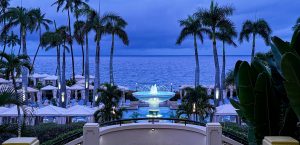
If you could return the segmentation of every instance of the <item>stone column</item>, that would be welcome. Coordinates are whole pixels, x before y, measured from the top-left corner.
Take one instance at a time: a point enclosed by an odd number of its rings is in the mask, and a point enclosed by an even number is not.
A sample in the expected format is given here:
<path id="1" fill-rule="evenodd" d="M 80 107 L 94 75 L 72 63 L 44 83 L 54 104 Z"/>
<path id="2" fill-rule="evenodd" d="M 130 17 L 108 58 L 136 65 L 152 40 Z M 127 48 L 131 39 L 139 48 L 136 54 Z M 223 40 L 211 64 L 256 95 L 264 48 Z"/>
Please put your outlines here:
<path id="1" fill-rule="evenodd" d="M 206 126 L 206 145 L 222 145 L 222 125 L 221 127 L 220 123 L 207 123 Z"/>
<path id="2" fill-rule="evenodd" d="M 83 145 L 100 145 L 100 141 L 99 124 L 97 123 L 86 123 L 83 128 Z"/>
<path id="3" fill-rule="evenodd" d="M 299 142 L 296 140 L 290 137 L 284 136 L 265 136 L 264 140 L 263 141 L 263 145 L 299 145 Z"/>

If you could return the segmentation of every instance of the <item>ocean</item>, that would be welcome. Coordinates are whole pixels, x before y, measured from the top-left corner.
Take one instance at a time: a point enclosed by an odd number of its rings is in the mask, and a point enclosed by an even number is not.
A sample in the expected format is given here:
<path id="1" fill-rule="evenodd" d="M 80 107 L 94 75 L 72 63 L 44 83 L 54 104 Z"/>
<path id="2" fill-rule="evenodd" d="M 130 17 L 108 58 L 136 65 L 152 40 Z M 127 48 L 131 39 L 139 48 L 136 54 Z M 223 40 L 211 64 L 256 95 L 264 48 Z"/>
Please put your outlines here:
<path id="1" fill-rule="evenodd" d="M 114 56 L 114 71 L 115 83 L 118 85 L 125 86 L 131 89 L 146 87 L 155 84 L 168 88 L 172 85 L 174 89 L 178 88 L 181 85 L 194 85 L 195 59 L 192 55 L 190 56 Z M 214 71 L 215 73 L 213 56 L 199 56 L 200 66 L 200 85 L 214 85 Z M 34 70 L 37 73 L 44 73 L 48 74 L 55 75 L 56 71 L 56 56 L 38 56 L 35 63 Z M 109 80 L 109 56 L 101 56 L 100 61 L 100 79 L 101 83 L 108 82 Z M 226 69 L 227 73 L 229 70 L 234 68 L 236 61 L 241 60 L 249 61 L 251 56 L 226 56 Z M 82 60 L 81 56 L 75 56 L 75 70 L 76 74 L 82 74 Z M 67 78 L 70 78 L 72 73 L 71 66 L 71 58 L 69 55 L 66 60 L 66 72 Z M 95 68 L 95 57 L 91 55 L 90 60 L 90 74 L 94 76 Z M 219 59 L 220 65 L 220 70 L 222 67 L 222 58 L 220 55 Z"/>

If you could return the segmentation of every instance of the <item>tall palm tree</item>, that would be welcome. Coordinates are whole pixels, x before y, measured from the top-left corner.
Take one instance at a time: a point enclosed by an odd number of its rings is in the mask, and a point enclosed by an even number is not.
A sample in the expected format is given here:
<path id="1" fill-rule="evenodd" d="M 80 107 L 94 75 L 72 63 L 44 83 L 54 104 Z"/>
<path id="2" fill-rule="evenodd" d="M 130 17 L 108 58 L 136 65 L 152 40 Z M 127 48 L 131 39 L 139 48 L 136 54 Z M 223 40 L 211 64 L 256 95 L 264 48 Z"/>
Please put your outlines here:
<path id="1" fill-rule="evenodd" d="M 300 17 L 299 17 L 296 22 L 296 23 L 293 28 L 293 30 L 295 30 L 300 27 Z"/>
<path id="2" fill-rule="evenodd" d="M 214 112 L 215 108 L 214 106 L 210 104 L 209 100 L 214 98 L 208 95 L 206 89 L 200 86 L 197 86 L 195 89 L 191 88 L 187 88 L 186 90 L 186 94 L 183 98 L 182 103 L 177 111 L 177 116 L 179 116 L 179 117 L 184 114 L 187 115 L 188 119 L 191 119 L 191 117 L 194 113 L 195 117 L 194 117 L 196 121 L 204 121 L 204 119 Z"/>
<path id="3" fill-rule="evenodd" d="M 176 42 L 176 44 L 180 45 L 188 36 L 192 36 L 193 37 L 194 45 L 194 49 L 196 65 L 195 76 L 195 87 L 199 86 L 200 84 L 200 68 L 199 63 L 198 52 L 197 39 L 199 39 L 202 44 L 203 42 L 203 34 L 209 32 L 208 29 L 204 28 L 202 24 L 200 19 L 199 19 L 194 16 L 188 16 L 188 18 L 183 20 L 180 20 L 179 22 L 181 27 L 183 27 L 179 36 Z"/>
<path id="4" fill-rule="evenodd" d="M 16 72 L 18 77 L 20 75 L 22 71 L 22 67 L 25 67 L 29 69 L 30 70 L 32 70 L 30 62 L 29 56 L 25 55 L 19 55 L 17 56 L 13 54 L 10 54 L 10 55 L 3 52 L 0 54 L 4 59 L 0 61 L 0 68 L 4 69 L 4 74 L 7 74 L 4 76 L 8 79 L 10 77 L 12 78 L 13 84 L 13 92 L 12 90 L 7 94 L 4 97 L 0 95 L 1 99 L 0 100 L 1 100 L 7 103 L 11 103 L 17 105 L 18 115 L 18 134 L 19 138 L 21 135 L 21 131 L 22 119 L 21 115 L 20 110 L 22 107 L 23 101 L 25 101 L 25 94 L 22 96 L 18 94 L 17 89 L 16 81 L 14 72 Z M 1 102 L 0 105 L 1 107 Z M 23 111 L 24 113 L 24 108 Z"/>
<path id="5" fill-rule="evenodd" d="M 58 28 L 56 34 L 57 32 L 60 36 L 61 34 L 62 42 L 63 54 L 62 67 L 61 88 L 61 93 L 62 107 L 67 107 L 68 102 L 67 98 L 66 85 L 66 51 L 69 51 L 69 47 L 68 49 L 67 44 L 71 44 L 72 42 L 72 38 L 70 34 L 69 35 L 68 31 L 69 33 L 68 28 L 67 26 L 62 26 Z"/>
<path id="6" fill-rule="evenodd" d="M 85 22 L 83 21 L 76 21 L 74 24 L 74 32 L 73 36 L 78 44 L 81 45 L 82 57 L 82 75 L 84 75 L 84 71 L 85 69 L 84 70 L 85 65 L 84 60 L 85 60 L 84 55 L 84 51 L 85 37 L 85 33 L 83 27 L 85 26 Z"/>
<path id="7" fill-rule="evenodd" d="M 244 39 L 248 41 L 249 41 L 249 38 L 252 34 L 252 46 L 251 61 L 253 61 L 255 53 L 256 41 L 256 39 L 257 35 L 261 36 L 264 40 L 267 46 L 268 45 L 270 44 L 270 39 L 272 31 L 268 23 L 263 19 L 259 19 L 256 21 L 246 20 L 243 25 L 242 29 L 240 33 L 239 41 L 242 42 L 243 42 Z"/>
<path id="8" fill-rule="evenodd" d="M 61 91 L 61 72 L 61 68 L 60 59 L 61 55 L 60 53 L 61 49 L 60 49 L 63 42 L 62 40 L 62 36 L 59 33 L 55 32 L 44 32 L 41 37 L 41 41 L 40 43 L 41 47 L 44 47 L 46 51 L 47 51 L 54 48 L 55 50 L 56 48 L 57 56 L 57 65 L 58 87 L 58 98 L 60 98 L 59 101 L 60 103 L 58 104 L 62 104 Z"/>
<path id="9" fill-rule="evenodd" d="M 21 41 L 22 48 L 23 52 L 23 55 L 27 55 L 27 51 L 26 42 L 27 31 L 30 31 L 31 33 L 35 30 L 36 26 L 36 18 L 35 16 L 37 15 L 38 11 L 37 9 L 28 9 L 20 7 L 15 7 L 17 8 L 9 8 L 7 12 L 0 17 L 0 20 L 9 19 L 9 23 L 5 25 L 2 31 L 2 33 L 8 32 L 10 30 L 14 27 L 18 26 L 20 27 Z M 23 68 L 22 75 L 22 86 L 23 92 L 27 92 L 28 80 L 28 70 L 25 68 Z"/>
<path id="10" fill-rule="evenodd" d="M 225 75 L 226 63 L 225 45 L 225 44 L 232 45 L 235 47 L 237 47 L 236 43 L 232 40 L 237 37 L 237 33 L 235 29 L 234 24 L 231 24 L 226 27 L 220 29 L 220 31 L 216 33 L 216 37 L 221 41 L 222 41 L 222 47 L 223 45 L 222 53 L 223 51 L 222 58 L 222 65 L 221 82 L 221 88 L 222 92 L 221 95 L 224 99 L 223 92 L 226 88 L 225 81 L 226 73 Z"/>
<path id="11" fill-rule="evenodd" d="M 114 80 L 113 63 L 113 59 L 115 43 L 115 36 L 119 37 L 123 43 L 123 44 L 128 45 L 129 45 L 129 40 L 126 31 L 124 30 L 127 25 L 127 22 L 121 17 L 116 15 L 112 18 L 108 17 L 106 23 L 106 28 L 108 33 L 111 34 L 112 38 L 112 41 L 110 53 L 110 82 L 113 86 L 114 84 Z"/>
<path id="12" fill-rule="evenodd" d="M 209 9 L 201 9 L 194 15 L 196 15 L 200 18 L 198 19 L 202 19 L 204 25 L 210 28 L 211 33 L 211 37 L 213 46 L 213 51 L 215 67 L 215 90 L 221 89 L 220 88 L 220 69 L 218 57 L 217 48 L 217 44 L 216 40 L 217 40 L 216 34 L 219 30 L 221 28 L 225 27 L 232 22 L 227 18 L 233 14 L 234 8 L 229 6 L 220 6 L 212 1 Z M 217 93 L 215 93 L 215 105 L 217 105 L 218 101 L 219 97 L 218 99 Z"/>
<path id="13" fill-rule="evenodd" d="M 48 31 L 49 31 L 49 24 L 53 23 L 52 22 L 51 20 L 45 18 L 45 15 L 47 14 L 42 14 L 41 10 L 39 8 L 38 10 L 35 17 L 36 17 L 36 31 L 39 31 L 39 38 L 41 43 L 42 29 L 43 26 L 45 30 Z M 32 65 L 34 65 L 36 58 L 40 48 L 40 45 L 39 45 L 34 56 L 33 62 Z"/>
<path id="14" fill-rule="evenodd" d="M 9 5 L 10 0 L 1 0 L 0 5 L 0 15 L 5 15 L 6 12 L 8 7 L 10 4 Z M 7 39 L 6 41 L 7 32 L 1 34 L 1 39 L 3 39 L 3 51 L 1 52 L 5 52 L 6 47 L 6 43 Z M 2 19 L 1 21 L 3 22 L 3 26 L 7 25 L 6 24 L 6 20 L 8 19 Z M 1 59 L 2 61 L 2 56 Z"/>
<path id="15" fill-rule="evenodd" d="M 14 47 L 17 45 L 20 45 L 21 42 L 18 35 L 14 34 L 14 33 L 12 30 L 11 33 L 8 37 L 7 39 L 7 43 L 8 47 L 11 47 L 11 53 L 15 52 L 14 51 Z"/>
<path id="16" fill-rule="evenodd" d="M 76 10 L 80 8 L 78 7 L 88 7 L 88 5 L 84 2 L 81 0 L 56 0 L 56 2 L 51 5 L 57 5 L 57 13 L 61 8 L 63 12 L 64 11 L 66 10 L 68 15 L 68 30 L 70 35 L 72 36 L 71 24 L 70 13 L 73 13 L 75 9 Z M 75 80 L 75 70 L 74 61 L 73 46 L 71 42 L 70 44 L 70 48 L 72 60 L 72 79 Z"/>

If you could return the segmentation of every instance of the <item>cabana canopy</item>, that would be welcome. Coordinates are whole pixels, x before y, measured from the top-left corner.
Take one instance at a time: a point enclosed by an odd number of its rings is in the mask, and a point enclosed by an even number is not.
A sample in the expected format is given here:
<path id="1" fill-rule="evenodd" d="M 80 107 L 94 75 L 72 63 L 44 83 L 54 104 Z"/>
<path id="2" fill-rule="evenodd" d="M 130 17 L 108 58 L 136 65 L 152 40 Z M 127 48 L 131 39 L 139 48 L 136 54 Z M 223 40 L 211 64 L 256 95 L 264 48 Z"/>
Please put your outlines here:
<path id="1" fill-rule="evenodd" d="M 122 86 L 119 85 L 118 88 L 119 90 L 124 91 L 128 91 L 130 89 L 128 87 Z"/>
<path id="2" fill-rule="evenodd" d="M 50 91 L 57 90 L 57 87 L 56 87 L 50 85 L 46 86 L 40 89 L 43 91 Z"/>
<path id="3" fill-rule="evenodd" d="M 46 106 L 42 108 L 38 108 L 36 112 L 37 112 L 36 115 L 39 116 L 64 116 L 65 112 L 66 114 L 66 109 L 59 107 L 51 105 L 47 105 L 49 106 Z"/>
<path id="4" fill-rule="evenodd" d="M 33 73 L 35 74 L 28 76 L 31 78 L 45 78 L 49 76 L 48 74 L 43 74 Z"/>
<path id="5" fill-rule="evenodd" d="M 66 114 L 66 116 L 93 116 L 93 115 L 96 110 L 96 109 L 80 105 L 77 105 L 73 106 L 67 109 Z"/>
<path id="6" fill-rule="evenodd" d="M 31 87 L 27 87 L 27 92 L 32 93 L 36 93 L 40 91 Z M 21 89 L 17 91 L 22 91 L 22 89 Z"/>
<path id="7" fill-rule="evenodd" d="M 4 107 L 0 107 L 0 113 L 7 111 L 9 108 Z"/>
<path id="8" fill-rule="evenodd" d="M 218 116 L 234 115 L 239 115 L 236 113 L 236 109 L 230 104 L 226 104 L 224 105 L 223 105 L 216 107 L 216 111 L 215 115 Z"/>
<path id="9" fill-rule="evenodd" d="M 82 85 L 76 84 L 68 88 L 70 90 L 84 90 L 85 89 Z"/>
<path id="10" fill-rule="evenodd" d="M 12 117 L 18 116 L 17 106 L 12 106 L 14 107 L 9 108 L 5 111 L 1 113 L 0 112 L 0 116 L 9 116 L 7 117 L 14 116 Z M 35 109 L 34 109 L 30 107 L 25 106 L 25 110 L 26 114 L 33 114 L 35 113 Z M 22 115 L 24 114 L 22 109 L 20 107 L 20 114 Z"/>
<path id="11" fill-rule="evenodd" d="M 84 79 L 85 77 L 81 75 L 75 75 L 75 79 Z"/>
<path id="12" fill-rule="evenodd" d="M 50 75 L 45 78 L 43 78 L 44 80 L 49 81 L 55 81 L 59 78 L 58 77 L 54 75 Z"/>

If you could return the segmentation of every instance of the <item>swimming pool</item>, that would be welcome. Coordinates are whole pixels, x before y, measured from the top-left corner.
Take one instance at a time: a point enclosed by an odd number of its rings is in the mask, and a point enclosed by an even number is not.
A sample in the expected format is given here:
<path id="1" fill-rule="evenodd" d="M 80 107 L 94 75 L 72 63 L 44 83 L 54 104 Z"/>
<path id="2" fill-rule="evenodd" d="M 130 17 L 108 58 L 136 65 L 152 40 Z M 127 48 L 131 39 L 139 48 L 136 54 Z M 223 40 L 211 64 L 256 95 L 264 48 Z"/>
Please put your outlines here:
<path id="1" fill-rule="evenodd" d="M 123 119 L 141 118 L 147 118 L 149 107 L 140 107 L 136 110 L 127 110 L 123 112 Z M 176 110 L 172 110 L 168 107 L 159 107 L 160 111 L 160 115 L 161 114 L 163 118 L 169 118 L 176 115 Z"/>

